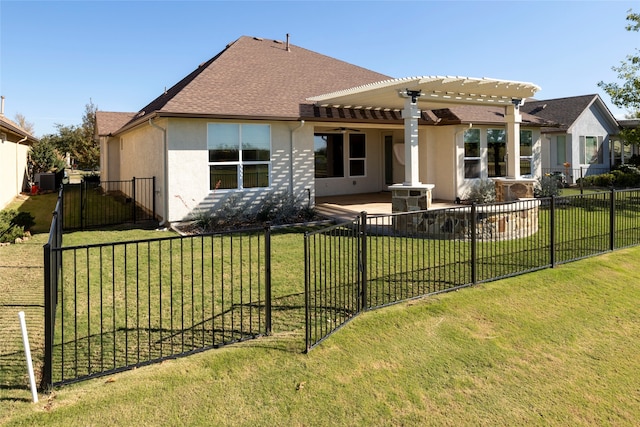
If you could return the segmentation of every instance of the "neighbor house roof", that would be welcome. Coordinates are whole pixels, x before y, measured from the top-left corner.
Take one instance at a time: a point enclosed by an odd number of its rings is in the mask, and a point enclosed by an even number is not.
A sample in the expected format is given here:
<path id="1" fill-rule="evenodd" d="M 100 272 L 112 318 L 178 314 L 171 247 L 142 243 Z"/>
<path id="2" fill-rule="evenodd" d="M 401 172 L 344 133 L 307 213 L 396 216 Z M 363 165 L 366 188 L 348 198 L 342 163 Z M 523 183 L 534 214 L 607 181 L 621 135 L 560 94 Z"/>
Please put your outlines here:
<path id="1" fill-rule="evenodd" d="M 613 126 L 617 126 L 615 119 L 599 96 L 595 94 L 586 95 L 553 99 L 545 100 L 529 100 L 521 107 L 521 111 L 525 112 L 558 124 L 555 128 L 543 129 L 551 132 L 558 131 L 566 132 L 580 116 L 585 111 L 594 103 L 598 103 L 600 108 Z"/>
<path id="2" fill-rule="evenodd" d="M 0 131 L 3 133 L 11 133 L 17 138 L 15 142 L 22 139 L 27 138 L 25 143 L 31 144 L 36 142 L 39 140 L 19 125 L 6 117 L 4 115 L 0 115 Z"/>
<path id="3" fill-rule="evenodd" d="M 134 118 L 137 113 L 133 112 L 114 112 L 96 111 L 96 134 L 99 136 L 107 136 L 117 131 Z"/>

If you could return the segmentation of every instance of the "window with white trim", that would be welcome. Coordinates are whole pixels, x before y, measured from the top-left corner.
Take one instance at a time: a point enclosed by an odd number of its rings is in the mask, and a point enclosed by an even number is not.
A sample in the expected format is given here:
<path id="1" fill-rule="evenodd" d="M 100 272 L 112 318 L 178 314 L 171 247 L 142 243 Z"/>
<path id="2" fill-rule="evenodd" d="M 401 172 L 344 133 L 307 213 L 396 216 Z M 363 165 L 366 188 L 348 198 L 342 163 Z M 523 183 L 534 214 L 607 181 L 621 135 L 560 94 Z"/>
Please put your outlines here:
<path id="1" fill-rule="evenodd" d="M 603 136 L 579 136 L 580 144 L 580 160 L 582 164 L 594 164 L 603 163 L 603 159 L 602 146 Z"/>
<path id="2" fill-rule="evenodd" d="M 481 178 L 480 136 L 480 129 L 469 129 L 464 132 L 464 177 L 468 179 Z"/>
<path id="3" fill-rule="evenodd" d="M 271 139 L 270 124 L 248 124 L 208 123 L 207 143 L 210 177 L 210 190 L 221 189 L 231 189 L 262 188 L 270 186 L 271 153 Z"/>
<path id="4" fill-rule="evenodd" d="M 533 134 L 531 130 L 520 130 L 520 175 L 532 175 L 532 160 Z"/>
<path id="5" fill-rule="evenodd" d="M 507 175 L 506 152 L 506 132 L 504 128 L 502 129 L 487 129 L 487 151 L 488 173 L 488 177 L 503 177 Z"/>

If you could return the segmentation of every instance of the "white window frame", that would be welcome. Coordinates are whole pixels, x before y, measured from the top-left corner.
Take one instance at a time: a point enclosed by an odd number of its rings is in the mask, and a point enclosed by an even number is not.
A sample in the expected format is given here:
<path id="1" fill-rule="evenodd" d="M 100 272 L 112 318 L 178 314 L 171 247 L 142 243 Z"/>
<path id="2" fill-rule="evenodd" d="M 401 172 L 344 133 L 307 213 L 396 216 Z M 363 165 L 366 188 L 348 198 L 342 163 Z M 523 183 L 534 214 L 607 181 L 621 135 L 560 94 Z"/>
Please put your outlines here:
<path id="1" fill-rule="evenodd" d="M 534 171 L 533 164 L 533 148 L 534 144 L 533 137 L 533 131 L 529 129 L 521 129 L 520 132 L 520 147 L 521 151 L 523 146 L 522 141 L 523 140 L 522 135 L 525 131 L 531 134 L 531 155 L 522 156 L 521 154 L 520 159 L 521 165 L 523 161 L 528 161 L 530 166 L 529 169 L 529 173 L 521 176 L 529 177 L 532 176 Z"/>
<path id="2" fill-rule="evenodd" d="M 483 149 L 482 144 L 483 135 L 479 128 L 464 130 L 463 137 L 463 169 L 464 179 L 479 179 L 483 177 L 482 156 Z M 478 133 L 478 140 L 477 144 L 478 148 L 478 156 L 467 156 L 466 149 L 466 135 L 471 132 Z M 467 177 L 466 172 L 466 165 L 468 161 L 477 162 L 478 171 L 477 176 Z"/>
<path id="3" fill-rule="evenodd" d="M 604 163 L 602 146 L 604 138 L 601 136 L 597 136 L 588 135 L 579 137 L 580 145 L 580 158 L 581 164 L 600 164 Z M 595 161 L 591 159 L 587 159 L 587 140 L 591 141 L 595 140 L 596 146 L 597 151 L 596 152 Z"/>
<path id="4" fill-rule="evenodd" d="M 236 166 L 237 178 L 237 188 L 219 188 L 211 182 L 209 184 L 209 191 L 241 191 L 247 189 L 269 189 L 272 184 L 272 150 L 273 152 L 271 125 L 267 124 L 241 123 L 228 123 L 212 122 L 207 124 L 207 158 L 209 158 L 209 152 L 212 148 L 210 142 L 212 135 L 216 126 L 224 125 L 227 126 L 238 126 L 238 160 L 230 161 L 208 161 L 207 165 L 210 173 L 212 166 Z M 243 129 L 250 126 L 260 126 L 267 127 L 269 136 L 269 160 L 256 160 L 248 161 L 243 159 L 242 135 Z M 267 186 L 244 187 L 244 167 L 251 165 L 267 165 L 268 182 Z"/>

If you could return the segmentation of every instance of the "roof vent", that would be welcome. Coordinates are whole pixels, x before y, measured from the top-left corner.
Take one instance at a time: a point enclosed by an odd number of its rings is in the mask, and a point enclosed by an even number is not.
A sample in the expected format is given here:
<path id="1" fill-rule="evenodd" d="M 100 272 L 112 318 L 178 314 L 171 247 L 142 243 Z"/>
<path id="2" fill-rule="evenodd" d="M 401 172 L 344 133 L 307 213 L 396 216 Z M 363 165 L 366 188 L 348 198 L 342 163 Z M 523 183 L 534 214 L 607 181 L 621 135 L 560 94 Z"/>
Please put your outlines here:
<path id="1" fill-rule="evenodd" d="M 290 46 L 290 35 L 288 32 L 286 35 L 286 51 L 290 52 L 291 51 Z"/>
<path id="2" fill-rule="evenodd" d="M 263 41 L 263 38 L 257 37 L 253 37 L 254 40 L 259 41 Z"/>

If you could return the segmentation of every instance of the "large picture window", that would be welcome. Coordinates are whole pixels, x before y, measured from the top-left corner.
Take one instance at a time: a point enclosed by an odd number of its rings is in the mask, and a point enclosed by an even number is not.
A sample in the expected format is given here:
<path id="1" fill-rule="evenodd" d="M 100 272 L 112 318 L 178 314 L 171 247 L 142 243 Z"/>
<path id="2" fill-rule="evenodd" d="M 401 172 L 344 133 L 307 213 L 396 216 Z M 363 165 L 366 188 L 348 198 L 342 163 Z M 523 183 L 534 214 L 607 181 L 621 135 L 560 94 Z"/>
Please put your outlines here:
<path id="1" fill-rule="evenodd" d="M 235 124 L 209 123 L 207 141 L 209 162 L 210 180 L 210 189 L 238 189 L 262 187 L 269 187 L 270 183 L 271 151 L 271 138 L 270 125 L 258 124 Z"/>
<path id="2" fill-rule="evenodd" d="M 319 178 L 344 177 L 344 159 L 343 134 L 314 134 L 314 141 L 315 167 L 315 177 Z"/>
<path id="3" fill-rule="evenodd" d="M 532 162 L 533 132 L 530 130 L 520 130 L 520 175 L 532 175 Z"/>
<path id="4" fill-rule="evenodd" d="M 480 178 L 481 170 L 480 143 L 480 129 L 467 129 L 464 134 L 464 168 L 465 178 L 469 179 L 476 178 Z"/>

